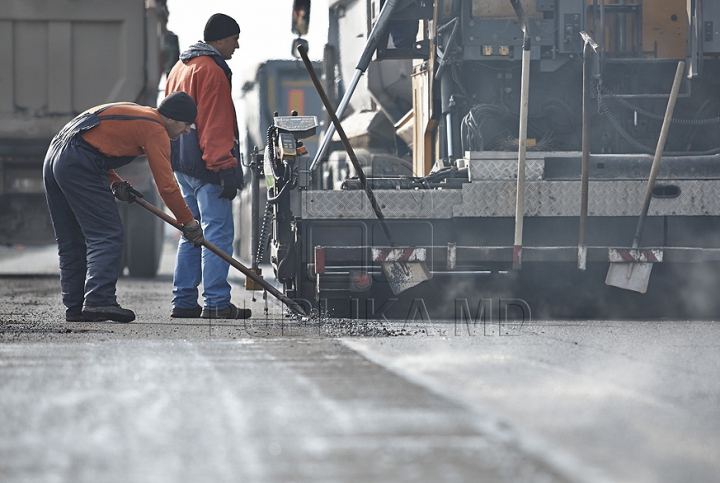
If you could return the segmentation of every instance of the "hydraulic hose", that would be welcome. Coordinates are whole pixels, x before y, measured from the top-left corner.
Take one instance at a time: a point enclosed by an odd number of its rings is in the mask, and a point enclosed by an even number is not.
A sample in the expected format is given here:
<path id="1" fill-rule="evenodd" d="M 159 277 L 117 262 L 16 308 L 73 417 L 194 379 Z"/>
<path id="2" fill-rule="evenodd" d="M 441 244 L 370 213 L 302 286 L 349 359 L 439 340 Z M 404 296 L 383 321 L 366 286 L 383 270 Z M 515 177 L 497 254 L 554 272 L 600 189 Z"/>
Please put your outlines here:
<path id="1" fill-rule="evenodd" d="M 621 137 L 639 151 L 648 154 L 654 153 L 654 149 L 645 145 L 636 139 L 622 127 L 620 122 L 611 112 L 605 103 L 599 100 L 600 108 L 600 112 L 605 115 L 610 123 L 615 129 Z M 668 151 L 663 152 L 664 156 L 676 157 L 687 156 L 701 156 L 712 155 L 720 153 L 720 147 L 700 152 L 694 151 L 690 152 L 686 151 L 666 152 Z"/>
<path id="2" fill-rule="evenodd" d="M 267 201 L 261 229 L 258 239 L 258 244 L 256 248 L 255 262 L 257 266 L 261 263 L 264 256 L 265 249 L 266 249 L 270 232 L 270 221 L 272 214 L 272 205 Z"/>

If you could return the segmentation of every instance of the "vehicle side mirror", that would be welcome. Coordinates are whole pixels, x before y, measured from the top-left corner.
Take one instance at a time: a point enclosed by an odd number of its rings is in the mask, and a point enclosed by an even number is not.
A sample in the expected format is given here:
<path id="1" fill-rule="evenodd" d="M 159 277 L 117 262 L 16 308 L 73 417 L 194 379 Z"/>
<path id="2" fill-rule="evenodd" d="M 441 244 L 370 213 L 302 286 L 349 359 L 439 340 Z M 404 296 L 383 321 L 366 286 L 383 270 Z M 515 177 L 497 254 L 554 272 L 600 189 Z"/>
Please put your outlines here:
<path id="1" fill-rule="evenodd" d="M 294 0 L 293 6 L 292 23 L 292 32 L 299 36 L 307 35 L 309 29 L 310 15 L 310 0 Z"/>

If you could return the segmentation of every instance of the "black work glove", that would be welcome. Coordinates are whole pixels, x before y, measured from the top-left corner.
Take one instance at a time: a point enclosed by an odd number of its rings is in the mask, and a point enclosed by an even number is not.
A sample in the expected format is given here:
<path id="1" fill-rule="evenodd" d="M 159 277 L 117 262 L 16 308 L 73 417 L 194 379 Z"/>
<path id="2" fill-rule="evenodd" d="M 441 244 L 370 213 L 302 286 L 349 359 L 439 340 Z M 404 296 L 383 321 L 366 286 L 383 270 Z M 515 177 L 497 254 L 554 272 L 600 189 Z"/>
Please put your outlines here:
<path id="1" fill-rule="evenodd" d="M 128 181 L 122 181 L 120 182 L 115 182 L 112 186 L 112 191 L 114 195 L 118 200 L 126 202 L 131 203 L 135 201 L 136 197 L 141 198 L 145 197 L 141 193 L 133 188 Z"/>
<path id="2" fill-rule="evenodd" d="M 218 173 L 220 177 L 220 183 L 222 190 L 218 198 L 225 198 L 229 200 L 233 200 L 237 194 L 238 186 L 234 173 L 234 169 L 232 168 L 220 170 Z"/>
<path id="3" fill-rule="evenodd" d="M 204 237 L 203 232 L 201 226 L 197 220 L 192 220 L 194 221 L 182 225 L 182 229 L 183 235 L 186 239 L 196 247 L 201 246 L 204 241 Z"/>

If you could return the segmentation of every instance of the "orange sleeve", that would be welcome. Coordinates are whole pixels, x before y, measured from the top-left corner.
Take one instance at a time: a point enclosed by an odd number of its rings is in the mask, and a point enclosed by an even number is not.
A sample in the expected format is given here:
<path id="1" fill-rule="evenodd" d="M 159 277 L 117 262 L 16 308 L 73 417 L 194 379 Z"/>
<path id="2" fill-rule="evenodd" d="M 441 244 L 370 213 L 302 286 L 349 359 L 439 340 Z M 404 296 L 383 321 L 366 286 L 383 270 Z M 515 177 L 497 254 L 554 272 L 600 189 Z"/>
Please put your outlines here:
<path id="1" fill-rule="evenodd" d="M 222 70 L 218 67 L 212 66 L 217 68 L 208 69 L 203 72 L 204 78 L 196 84 L 198 114 L 195 124 L 197 128 L 199 143 L 203 154 L 203 158 L 208 169 L 216 172 L 222 169 L 233 168 L 237 166 L 237 161 L 231 153 L 234 146 L 236 116 L 233 104 L 230 85 Z"/>
<path id="2" fill-rule="evenodd" d="M 183 199 L 181 192 L 174 178 L 170 161 L 170 155 L 171 151 L 169 139 L 161 133 L 149 136 L 144 147 L 147 157 L 149 166 L 153 175 L 159 193 L 166 205 L 174 215 L 178 223 L 188 223 L 194 219 L 193 215 Z"/>

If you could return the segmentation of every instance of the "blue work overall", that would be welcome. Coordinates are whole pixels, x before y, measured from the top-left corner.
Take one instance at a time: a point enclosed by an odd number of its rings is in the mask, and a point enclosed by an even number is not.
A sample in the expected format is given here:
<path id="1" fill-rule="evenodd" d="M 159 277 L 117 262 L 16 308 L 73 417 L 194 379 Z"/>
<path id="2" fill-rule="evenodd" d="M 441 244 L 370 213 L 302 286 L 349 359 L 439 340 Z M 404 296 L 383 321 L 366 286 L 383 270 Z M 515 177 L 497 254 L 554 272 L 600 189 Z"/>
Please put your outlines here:
<path id="1" fill-rule="evenodd" d="M 95 127 L 104 119 L 161 121 L 141 116 L 111 115 L 103 116 L 98 115 L 107 109 L 122 104 L 113 104 L 104 107 L 93 113 L 86 113 L 70 121 L 53 139 L 44 160 L 43 175 L 47 201 L 58 246 L 62 299 L 66 309 L 66 316 L 80 315 L 83 305 L 93 307 L 117 305 L 116 294 L 116 283 L 120 274 L 124 240 L 124 231 L 113 193 L 109 187 L 108 170 L 118 168 L 131 162 L 137 156 L 112 157 L 104 155 L 84 140 L 79 134 Z"/>

